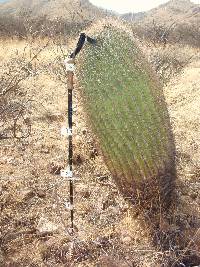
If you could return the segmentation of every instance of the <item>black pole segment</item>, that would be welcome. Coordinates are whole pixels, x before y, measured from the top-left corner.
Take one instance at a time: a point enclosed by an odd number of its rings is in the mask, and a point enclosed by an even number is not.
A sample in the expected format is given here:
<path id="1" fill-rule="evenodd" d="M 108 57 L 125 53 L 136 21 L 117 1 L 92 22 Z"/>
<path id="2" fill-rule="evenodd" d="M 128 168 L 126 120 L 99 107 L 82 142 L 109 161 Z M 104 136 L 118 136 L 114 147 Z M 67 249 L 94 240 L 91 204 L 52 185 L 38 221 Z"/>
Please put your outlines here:
<path id="1" fill-rule="evenodd" d="M 79 52 L 80 52 L 83 47 L 84 44 L 86 40 L 91 44 L 95 44 L 96 42 L 96 40 L 88 36 L 84 33 L 81 33 L 77 44 L 75 49 L 71 55 L 70 54 L 70 58 L 75 58 Z"/>
<path id="2" fill-rule="evenodd" d="M 72 130 L 72 116 L 73 114 L 72 103 L 73 79 L 73 72 L 72 75 L 72 80 L 70 77 L 70 88 L 68 88 L 68 126 L 69 131 L 68 140 L 69 144 L 68 153 L 68 159 L 69 171 L 72 172 L 73 166 L 72 167 L 73 161 L 73 149 Z M 71 55 L 69 57 L 73 59 L 75 59 L 76 55 L 80 52 L 86 40 L 90 43 L 93 44 L 97 43 L 95 42 L 97 41 L 87 36 L 86 35 L 85 33 L 81 33 L 77 44 L 75 49 Z M 74 193 L 73 182 L 72 178 L 74 177 L 68 177 L 72 179 L 70 179 L 70 204 L 71 226 L 72 234 L 74 231 L 74 211 L 73 207 L 74 201 Z"/>
<path id="3" fill-rule="evenodd" d="M 72 89 L 68 89 L 68 122 L 69 130 L 72 134 L 72 112 L 73 112 L 72 105 Z M 73 233 L 73 229 L 74 225 L 73 223 L 74 217 L 74 212 L 73 207 L 74 201 L 73 182 L 74 181 L 70 180 L 70 196 L 71 220 L 71 228 Z M 69 138 L 68 158 L 69 170 L 72 171 L 73 149 L 72 135 L 71 133 L 68 138 Z"/>
<path id="4" fill-rule="evenodd" d="M 68 123 L 69 129 L 72 129 L 72 110 L 73 112 L 72 107 L 72 89 L 68 89 Z"/>
<path id="5" fill-rule="evenodd" d="M 68 164 L 69 162 L 70 171 L 72 171 L 72 165 L 73 153 L 73 149 L 72 136 L 69 136 L 69 150 L 68 157 L 69 155 L 68 162 L 69 160 Z"/>
<path id="6" fill-rule="evenodd" d="M 68 89 L 68 120 L 69 132 L 70 130 L 72 134 L 72 115 L 73 111 L 72 104 L 72 89 Z M 68 156 L 70 171 L 72 171 L 72 164 L 73 152 L 72 135 L 69 135 L 69 158 Z"/>
<path id="7" fill-rule="evenodd" d="M 70 180 L 70 204 L 71 208 L 70 212 L 71 222 L 71 228 L 73 233 L 74 225 L 74 211 L 73 207 L 74 201 L 74 197 L 73 192 L 74 194 L 73 189 L 73 181 Z"/>
<path id="8" fill-rule="evenodd" d="M 81 50 L 85 42 L 86 38 L 86 37 L 85 33 L 81 33 L 79 38 L 78 42 L 74 51 L 70 56 L 70 58 L 75 58 L 76 56 Z"/>

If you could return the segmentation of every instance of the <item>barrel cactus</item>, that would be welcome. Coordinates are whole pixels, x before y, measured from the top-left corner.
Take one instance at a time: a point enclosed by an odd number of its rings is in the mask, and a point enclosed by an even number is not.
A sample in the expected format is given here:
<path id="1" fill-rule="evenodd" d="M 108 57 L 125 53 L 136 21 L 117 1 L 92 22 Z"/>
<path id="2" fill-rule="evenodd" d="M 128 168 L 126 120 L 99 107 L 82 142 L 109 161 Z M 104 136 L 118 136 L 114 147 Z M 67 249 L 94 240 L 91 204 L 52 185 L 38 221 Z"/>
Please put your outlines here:
<path id="1" fill-rule="evenodd" d="M 96 36 L 97 41 L 96 46 L 86 45 L 78 62 L 78 79 L 82 92 L 89 121 L 91 124 L 108 167 L 118 187 L 124 196 L 129 199 L 134 203 L 138 202 L 152 205 L 158 201 L 165 206 L 170 204 L 172 194 L 174 186 L 175 169 L 174 160 L 174 145 L 167 108 L 164 99 L 162 88 L 150 66 L 145 59 L 133 38 L 128 34 L 120 29 L 110 26 L 102 29 Z"/>

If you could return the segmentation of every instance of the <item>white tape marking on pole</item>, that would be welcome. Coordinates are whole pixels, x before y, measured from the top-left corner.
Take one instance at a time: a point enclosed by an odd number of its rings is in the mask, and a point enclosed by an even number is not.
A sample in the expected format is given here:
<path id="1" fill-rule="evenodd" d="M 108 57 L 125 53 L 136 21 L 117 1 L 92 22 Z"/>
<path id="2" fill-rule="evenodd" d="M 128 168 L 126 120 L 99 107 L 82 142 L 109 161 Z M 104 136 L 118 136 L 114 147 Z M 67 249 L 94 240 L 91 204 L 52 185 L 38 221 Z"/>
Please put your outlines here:
<path id="1" fill-rule="evenodd" d="M 61 129 L 61 135 L 66 136 L 72 136 L 72 129 L 68 128 L 67 129 L 64 125 Z"/>
<path id="2" fill-rule="evenodd" d="M 60 173 L 61 177 L 66 178 L 72 178 L 73 176 L 73 172 L 68 169 L 62 169 Z"/>
<path id="3" fill-rule="evenodd" d="M 64 61 L 65 66 L 67 71 L 69 71 L 74 72 L 76 68 L 75 67 L 74 63 L 72 63 L 72 59 L 70 58 L 66 58 Z"/>
<path id="4" fill-rule="evenodd" d="M 80 179 L 81 178 L 75 177 L 73 176 L 73 172 L 68 169 L 62 169 L 60 172 L 61 177 L 65 178 L 70 181 L 79 181 Z"/>
<path id="5" fill-rule="evenodd" d="M 65 202 L 65 208 L 69 210 L 73 210 L 73 205 L 69 202 Z"/>

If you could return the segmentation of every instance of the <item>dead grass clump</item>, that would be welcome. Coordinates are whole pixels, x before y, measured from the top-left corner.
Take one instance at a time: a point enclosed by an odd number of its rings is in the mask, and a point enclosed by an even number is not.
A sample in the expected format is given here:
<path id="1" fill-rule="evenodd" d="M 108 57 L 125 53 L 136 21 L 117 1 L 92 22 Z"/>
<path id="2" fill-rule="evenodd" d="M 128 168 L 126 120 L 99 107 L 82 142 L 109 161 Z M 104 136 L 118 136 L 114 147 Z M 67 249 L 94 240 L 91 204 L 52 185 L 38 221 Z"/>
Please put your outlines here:
<path id="1" fill-rule="evenodd" d="M 0 128 L 0 134 L 1 138 L 26 138 L 30 135 L 31 131 L 31 118 L 30 120 L 33 104 L 33 100 L 28 92 L 27 83 L 25 86 L 25 82 L 29 79 L 34 79 L 37 75 L 37 71 L 34 63 L 37 58 L 39 54 L 44 48 L 40 48 L 32 49 L 31 44 L 24 47 L 22 54 L 17 52 L 16 56 L 12 56 L 10 60 L 4 59 L 1 64 L 0 95 L 1 96 L 0 103 L 0 117 L 1 121 Z"/>

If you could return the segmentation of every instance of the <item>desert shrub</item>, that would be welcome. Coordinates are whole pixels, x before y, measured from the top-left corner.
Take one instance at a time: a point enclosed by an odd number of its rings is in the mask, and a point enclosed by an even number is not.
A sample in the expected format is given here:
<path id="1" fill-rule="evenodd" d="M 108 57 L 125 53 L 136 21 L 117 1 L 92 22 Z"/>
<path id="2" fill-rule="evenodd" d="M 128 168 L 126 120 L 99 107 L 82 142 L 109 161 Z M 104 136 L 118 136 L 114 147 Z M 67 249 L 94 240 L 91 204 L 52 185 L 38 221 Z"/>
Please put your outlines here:
<path id="1" fill-rule="evenodd" d="M 2 61 L 0 68 L 1 69 L 0 76 L 0 139 L 13 137 L 16 138 L 25 138 L 30 135 L 31 127 L 30 117 L 32 109 L 33 103 L 32 97 L 28 94 L 28 90 L 27 86 L 24 82 L 29 78 L 37 76 L 37 70 L 34 62 L 42 51 L 43 51 L 48 44 L 32 50 L 29 46 L 29 52 L 27 56 L 26 50 L 27 46 L 25 46 L 22 54 L 17 55 L 13 56 L 7 61 Z"/>
<path id="2" fill-rule="evenodd" d="M 15 38 L 24 39 L 28 37 L 36 38 L 41 37 L 43 38 L 46 37 L 56 38 L 60 36 L 66 39 L 67 37 L 72 36 L 76 34 L 92 22 L 86 20 L 81 22 L 75 21 L 69 21 L 62 18 L 58 18 L 54 20 L 49 20 L 46 15 L 42 16 L 34 17 L 30 14 L 25 12 L 19 15 L 21 16 L 5 15 L 0 16 L 0 36 L 7 38 Z"/>
<path id="3" fill-rule="evenodd" d="M 135 23 L 132 25 L 132 29 L 133 33 L 141 39 L 144 40 L 157 47 L 161 45 L 164 47 L 168 44 L 176 44 L 181 43 L 185 45 L 189 45 L 195 47 L 199 47 L 200 45 L 200 36 L 199 23 L 183 23 L 179 24 L 172 22 L 170 25 L 158 22 L 157 23 L 154 19 L 153 21 L 145 24 L 146 23 Z"/>
<path id="4" fill-rule="evenodd" d="M 186 49 L 181 49 L 180 46 L 173 45 L 169 45 L 164 49 L 162 48 L 150 49 L 149 58 L 150 63 L 154 66 L 153 67 L 159 76 L 160 80 L 165 83 L 169 82 L 170 79 L 181 72 L 187 64 L 189 64 L 193 56 L 190 52 L 187 51 L 187 47 Z"/>
<path id="5" fill-rule="evenodd" d="M 1 123 L 0 128 L 0 138 L 19 137 L 27 137 L 30 133 L 30 124 L 27 116 L 29 112 L 30 108 L 30 104 L 26 96 L 27 92 L 21 83 L 27 79 L 31 75 L 33 75 L 30 62 L 29 64 L 22 58 L 13 58 L 1 66 L 2 70 L 0 84 L 0 119 Z"/>
<path id="6" fill-rule="evenodd" d="M 119 30 L 110 27 L 105 29 L 98 35 L 96 47 L 86 47 L 83 56 L 83 67 L 79 66 L 79 79 L 81 84 L 89 119 L 99 140 L 99 144 L 101 148 L 108 166 L 114 178 L 122 193 L 133 202 L 138 198 L 140 203 L 150 205 L 154 202 L 157 205 L 160 199 L 163 204 L 168 203 L 173 190 L 174 168 L 174 147 L 167 110 L 163 99 L 162 90 L 150 67 L 145 60 L 137 46 L 128 34 L 123 33 Z"/>
<path id="7" fill-rule="evenodd" d="M 21 36 L 25 36 L 25 29 L 22 23 L 21 24 L 21 19 L 10 15 L 1 15 L 0 18 L 0 36 L 3 37 L 12 37 L 16 36 L 20 37 Z"/>
<path id="8" fill-rule="evenodd" d="M 171 41 L 171 37 L 173 33 L 175 27 L 175 23 L 173 23 L 170 25 L 169 26 L 164 24 L 158 23 L 157 23 L 153 20 L 152 24 L 149 28 L 149 25 L 148 28 L 146 31 L 146 35 L 147 39 L 149 39 L 154 45 L 158 44 L 162 44 L 162 45 L 166 46 L 167 43 Z"/>
<path id="9" fill-rule="evenodd" d="M 179 25 L 176 28 L 176 36 L 179 36 L 179 39 L 181 43 L 195 47 L 200 47 L 200 30 L 199 23 L 191 24 L 185 24 L 187 23 Z"/>
<path id="10" fill-rule="evenodd" d="M 172 23 L 169 25 L 164 24 L 156 22 L 154 19 L 153 21 L 147 24 L 139 24 L 137 23 L 133 24 L 132 29 L 133 32 L 141 39 L 143 39 L 149 42 L 155 46 L 160 45 L 167 46 L 165 45 L 173 41 L 172 39 L 173 33 L 175 29 L 176 25 L 175 23 Z"/>

